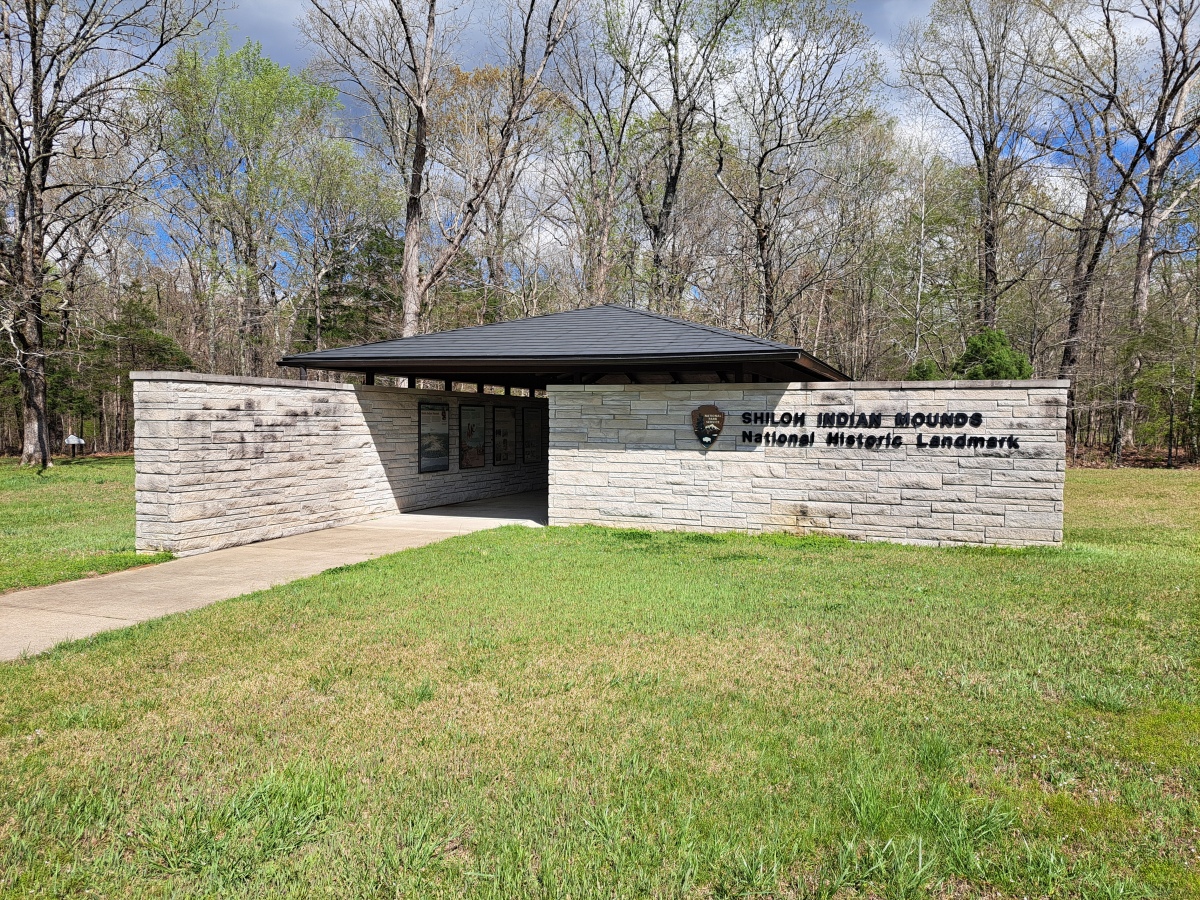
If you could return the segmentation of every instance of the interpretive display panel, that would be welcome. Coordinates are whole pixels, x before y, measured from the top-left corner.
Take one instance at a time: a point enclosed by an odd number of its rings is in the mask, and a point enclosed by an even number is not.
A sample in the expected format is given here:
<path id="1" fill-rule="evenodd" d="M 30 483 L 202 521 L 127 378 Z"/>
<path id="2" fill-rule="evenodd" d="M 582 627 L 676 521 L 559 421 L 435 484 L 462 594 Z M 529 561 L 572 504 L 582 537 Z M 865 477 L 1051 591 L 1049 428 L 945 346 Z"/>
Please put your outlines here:
<path id="1" fill-rule="evenodd" d="M 419 403 L 419 452 L 418 469 L 420 473 L 444 472 L 449 470 L 449 405 L 444 403 Z"/>
<path id="2" fill-rule="evenodd" d="M 522 459 L 524 463 L 538 463 L 543 461 L 543 447 L 544 439 L 543 416 L 541 409 L 524 408 L 522 412 L 523 416 Z"/>
<path id="3" fill-rule="evenodd" d="M 459 443 L 460 457 L 459 464 L 462 469 L 480 468 L 485 466 L 485 406 L 461 405 L 459 409 Z"/>
<path id="4" fill-rule="evenodd" d="M 516 409 L 509 407 L 495 407 L 493 421 L 493 464 L 498 466 L 516 464 Z"/>

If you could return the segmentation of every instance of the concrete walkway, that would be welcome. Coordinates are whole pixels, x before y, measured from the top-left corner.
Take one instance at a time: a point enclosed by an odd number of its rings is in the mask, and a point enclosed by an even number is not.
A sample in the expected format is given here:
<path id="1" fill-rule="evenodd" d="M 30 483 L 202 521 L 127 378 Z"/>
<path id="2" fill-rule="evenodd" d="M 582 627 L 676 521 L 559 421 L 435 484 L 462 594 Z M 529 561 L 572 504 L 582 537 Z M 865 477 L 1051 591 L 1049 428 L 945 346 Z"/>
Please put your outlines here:
<path id="1" fill-rule="evenodd" d="M 546 494 L 542 491 L 434 508 L 191 556 L 141 568 L 49 586 L 0 594 L 0 661 L 38 653 L 68 639 L 76 639 L 293 581 L 329 569 L 432 543 L 448 537 L 511 524 L 538 526 L 545 524 Z"/>

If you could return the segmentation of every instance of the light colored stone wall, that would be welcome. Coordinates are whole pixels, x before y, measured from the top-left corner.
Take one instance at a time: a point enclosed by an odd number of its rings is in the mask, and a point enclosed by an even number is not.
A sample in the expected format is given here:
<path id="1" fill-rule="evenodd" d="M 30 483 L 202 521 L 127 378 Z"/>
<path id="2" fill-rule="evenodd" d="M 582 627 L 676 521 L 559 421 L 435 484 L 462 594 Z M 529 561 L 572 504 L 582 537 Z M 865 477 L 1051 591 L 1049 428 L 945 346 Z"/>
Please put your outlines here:
<path id="1" fill-rule="evenodd" d="M 1065 465 L 1066 381 L 1003 382 L 880 383 L 694 386 L 555 386 L 550 388 L 550 525 L 586 523 L 656 529 L 816 532 L 913 544 L 1050 545 L 1061 543 Z M 723 432 L 710 449 L 703 448 L 692 429 L 691 412 L 703 404 L 715 404 L 727 415 Z M 979 426 L 896 427 L 895 414 L 982 414 Z M 879 427 L 819 427 L 821 413 L 882 414 Z M 806 414 L 803 428 L 743 424 L 742 413 Z M 742 432 L 811 436 L 816 445 L 806 447 L 744 442 Z M 828 433 L 863 435 L 864 447 L 827 446 Z M 984 438 L 982 446 L 953 446 L 957 436 Z M 931 448 L 931 436 L 952 435 L 950 447 Z"/>
<path id="2" fill-rule="evenodd" d="M 496 406 L 516 407 L 518 449 L 522 440 L 523 406 L 546 409 L 546 400 L 502 396 L 162 372 L 136 372 L 131 375 L 134 385 L 137 548 L 142 551 L 166 550 L 185 555 L 354 522 L 388 514 L 542 488 L 546 485 L 546 462 L 524 465 L 519 448 L 516 465 L 492 465 L 492 413 Z M 417 460 L 417 419 L 420 400 L 450 404 L 450 471 L 419 474 Z M 486 405 L 486 466 L 460 471 L 458 467 L 458 406 Z"/>

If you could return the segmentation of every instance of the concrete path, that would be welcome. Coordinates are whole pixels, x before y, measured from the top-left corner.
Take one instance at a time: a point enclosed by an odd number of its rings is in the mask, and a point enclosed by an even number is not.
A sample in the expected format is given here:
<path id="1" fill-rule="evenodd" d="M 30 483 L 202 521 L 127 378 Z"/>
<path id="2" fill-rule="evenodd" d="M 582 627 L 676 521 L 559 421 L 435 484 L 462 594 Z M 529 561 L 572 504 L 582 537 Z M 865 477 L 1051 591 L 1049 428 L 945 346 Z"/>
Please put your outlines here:
<path id="1" fill-rule="evenodd" d="M 343 526 L 191 556 L 141 568 L 49 586 L 0 594 L 0 661 L 38 653 L 68 639 L 76 639 L 278 585 L 332 568 L 439 541 L 448 537 L 511 524 L 538 526 L 545 524 L 546 492 L 532 492 L 385 517 L 354 525 Z"/>

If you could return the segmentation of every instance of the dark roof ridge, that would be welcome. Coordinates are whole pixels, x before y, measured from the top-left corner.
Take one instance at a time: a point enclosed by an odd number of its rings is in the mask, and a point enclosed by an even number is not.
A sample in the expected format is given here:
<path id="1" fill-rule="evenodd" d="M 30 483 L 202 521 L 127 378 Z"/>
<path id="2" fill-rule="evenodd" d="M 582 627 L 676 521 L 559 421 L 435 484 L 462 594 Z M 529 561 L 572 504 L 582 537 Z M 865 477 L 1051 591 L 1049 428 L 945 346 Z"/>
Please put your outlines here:
<path id="1" fill-rule="evenodd" d="M 601 306 L 609 306 L 630 309 L 619 304 L 603 304 L 595 307 L 581 307 L 553 312 L 546 312 L 531 316 L 526 316 L 519 319 L 510 319 L 473 325 L 467 325 L 447 330 L 422 333 L 409 336 L 394 337 L 351 346 L 356 349 L 422 337 L 453 334 L 462 331 L 534 319 L 546 318 L 566 313 L 583 311 Z M 330 349 L 351 349 L 349 348 L 326 348 Z M 326 352 L 324 351 L 305 351 L 309 352 Z"/>
<path id="2" fill-rule="evenodd" d="M 773 349 L 788 350 L 799 350 L 799 348 L 751 335 L 748 335 L 738 332 L 663 314 L 626 306 L 617 303 L 601 304 L 600 307 L 609 307 L 621 309 L 641 315 L 695 328 L 705 330 L 712 333 L 768 345 Z"/>
<path id="3" fill-rule="evenodd" d="M 408 337 L 390 338 L 354 345 L 354 349 L 358 349 L 434 335 L 448 335 L 463 331 L 516 322 L 547 318 L 572 313 L 586 312 L 595 309 L 615 309 L 688 327 L 702 330 L 715 334 L 767 346 L 771 349 L 792 350 L 799 352 L 799 348 L 755 336 L 675 317 L 636 308 L 617 303 L 606 303 L 593 306 L 541 313 L 537 315 L 480 324 L 462 326 L 444 331 L 429 332 Z"/>

